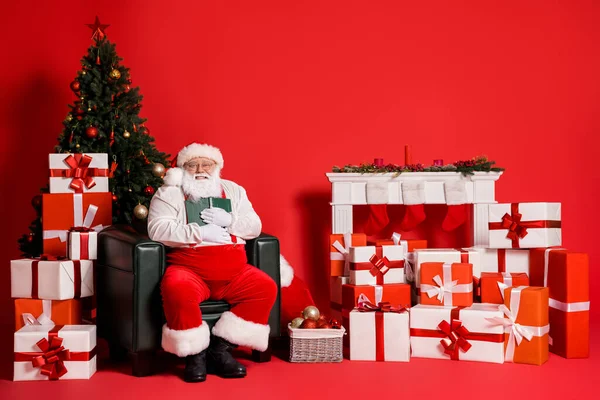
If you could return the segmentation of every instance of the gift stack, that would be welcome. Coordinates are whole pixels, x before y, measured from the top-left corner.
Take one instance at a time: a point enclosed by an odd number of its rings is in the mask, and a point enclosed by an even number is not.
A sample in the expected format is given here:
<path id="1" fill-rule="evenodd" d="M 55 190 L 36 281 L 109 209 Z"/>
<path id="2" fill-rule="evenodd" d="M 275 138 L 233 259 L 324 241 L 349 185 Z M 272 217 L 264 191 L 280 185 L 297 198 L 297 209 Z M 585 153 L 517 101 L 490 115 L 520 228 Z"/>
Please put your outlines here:
<path id="1" fill-rule="evenodd" d="M 331 235 L 331 307 L 338 312 L 349 334 L 346 342 L 351 360 L 409 361 L 410 355 L 416 357 L 501 363 L 508 362 L 541 365 L 547 361 L 551 352 L 566 358 L 586 358 L 589 353 L 589 269 L 587 254 L 561 248 L 561 203 L 495 203 L 493 182 L 500 176 L 489 178 L 483 172 L 467 183 L 442 170 L 438 179 L 433 168 L 422 174 L 418 171 L 396 171 L 374 165 L 339 168 L 327 176 L 334 184 L 333 207 L 334 231 L 352 227 L 352 204 L 369 204 L 369 191 L 374 187 L 385 195 L 378 203 L 408 205 L 404 218 L 414 206 L 406 197 L 402 204 L 396 191 L 406 194 L 414 187 L 420 188 L 420 203 L 447 203 L 448 211 L 445 222 L 465 223 L 462 213 L 465 204 L 473 209 L 472 239 L 466 248 L 426 248 L 432 238 L 411 246 L 411 241 L 402 241 L 399 234 L 394 234 L 390 241 L 369 242 L 364 234 Z M 445 231 L 456 229 L 456 223 L 442 227 Z M 477 185 L 488 178 L 493 184 L 486 183 L 478 189 Z M 452 179 L 450 184 L 438 181 Z M 386 172 L 402 172 L 401 176 Z M 405 274 L 394 273 L 401 268 Z"/>
<path id="2" fill-rule="evenodd" d="M 14 344 L 14 380 L 75 379 L 88 379 L 96 372 L 96 325 L 82 325 L 84 309 L 82 300 L 93 300 L 95 291 L 94 264 L 97 257 L 97 233 L 112 222 L 112 196 L 109 191 L 107 154 L 50 154 L 50 194 L 43 194 L 42 207 L 43 241 L 43 253 L 39 258 L 11 260 L 11 293 L 15 303 L 16 330 Z M 94 301 L 88 301 L 89 320 L 94 321 Z"/>

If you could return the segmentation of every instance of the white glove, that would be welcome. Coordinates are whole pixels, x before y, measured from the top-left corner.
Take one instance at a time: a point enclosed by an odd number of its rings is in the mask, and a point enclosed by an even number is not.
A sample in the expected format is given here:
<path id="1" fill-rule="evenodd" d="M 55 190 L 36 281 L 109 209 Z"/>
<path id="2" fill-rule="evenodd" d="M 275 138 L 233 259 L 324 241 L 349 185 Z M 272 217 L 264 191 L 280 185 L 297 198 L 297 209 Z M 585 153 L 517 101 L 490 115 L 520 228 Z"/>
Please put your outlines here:
<path id="1" fill-rule="evenodd" d="M 208 224 L 213 224 L 222 227 L 226 228 L 230 226 L 232 222 L 232 215 L 223 209 L 219 208 L 209 208 L 203 210 L 200 215 L 203 221 Z"/>
<path id="2" fill-rule="evenodd" d="M 200 227 L 202 239 L 204 241 L 215 243 L 231 243 L 231 237 L 223 227 L 218 226 L 214 224 L 208 224 Z"/>

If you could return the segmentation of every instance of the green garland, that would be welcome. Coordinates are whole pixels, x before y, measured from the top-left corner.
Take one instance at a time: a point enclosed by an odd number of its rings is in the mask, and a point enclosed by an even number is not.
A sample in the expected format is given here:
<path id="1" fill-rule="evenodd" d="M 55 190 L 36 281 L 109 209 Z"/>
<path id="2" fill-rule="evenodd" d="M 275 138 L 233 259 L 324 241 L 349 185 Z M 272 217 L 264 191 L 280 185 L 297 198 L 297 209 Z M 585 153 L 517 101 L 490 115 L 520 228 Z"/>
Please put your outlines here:
<path id="1" fill-rule="evenodd" d="M 480 156 L 469 160 L 458 161 L 451 164 L 440 166 L 425 166 L 421 164 L 413 164 L 401 166 L 402 165 L 389 164 L 381 166 L 377 166 L 374 164 L 346 165 L 343 167 L 334 166 L 331 172 L 342 173 L 394 173 L 398 175 L 405 172 L 459 172 L 465 176 L 472 175 L 476 172 L 497 172 L 504 171 L 504 168 L 494 167 L 496 161 L 490 161 L 484 156 Z"/>

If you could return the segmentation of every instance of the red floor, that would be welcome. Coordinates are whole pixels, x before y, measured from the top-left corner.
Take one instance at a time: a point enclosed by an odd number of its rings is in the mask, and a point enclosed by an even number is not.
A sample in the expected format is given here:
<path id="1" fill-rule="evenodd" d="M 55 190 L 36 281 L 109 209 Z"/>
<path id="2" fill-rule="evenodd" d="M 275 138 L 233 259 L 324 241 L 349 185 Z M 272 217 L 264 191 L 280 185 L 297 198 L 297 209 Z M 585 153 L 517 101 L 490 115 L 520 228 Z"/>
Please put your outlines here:
<path id="1" fill-rule="evenodd" d="M 106 400 L 129 399 L 212 399 L 218 398 L 229 399 L 335 399 L 396 399 L 405 395 L 417 395 L 424 399 L 448 399 L 457 398 L 470 399 L 477 395 L 484 399 L 576 399 L 588 395 L 590 399 L 599 397 L 591 391 L 600 389 L 600 325 L 596 324 L 592 329 L 592 357 L 584 360 L 566 360 L 553 355 L 547 363 L 540 367 L 512 364 L 500 365 L 420 359 L 414 359 L 409 363 L 344 362 L 340 364 L 291 364 L 278 358 L 266 364 L 255 364 L 248 360 L 241 360 L 248 368 L 248 377 L 240 380 L 226 380 L 210 376 L 206 383 L 198 384 L 185 384 L 178 376 L 183 366 L 175 364 L 167 366 L 167 372 L 147 378 L 130 377 L 126 364 L 113 365 L 105 361 L 100 371 L 89 381 L 29 382 L 12 382 L 12 370 L 10 346 L 10 336 L 2 335 L 2 353 L 0 375 L 0 399 L 81 399 L 85 400 L 100 399 Z"/>

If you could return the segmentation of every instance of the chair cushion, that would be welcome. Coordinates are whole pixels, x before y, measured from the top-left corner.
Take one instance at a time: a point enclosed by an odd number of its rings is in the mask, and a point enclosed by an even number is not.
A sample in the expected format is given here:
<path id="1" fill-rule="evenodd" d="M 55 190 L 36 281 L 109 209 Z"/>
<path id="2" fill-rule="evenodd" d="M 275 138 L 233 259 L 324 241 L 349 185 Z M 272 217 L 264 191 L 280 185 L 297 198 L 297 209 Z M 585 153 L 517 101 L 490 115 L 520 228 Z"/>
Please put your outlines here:
<path id="1" fill-rule="evenodd" d="M 202 314 L 220 314 L 224 312 L 229 311 L 231 307 L 227 302 L 219 300 L 208 300 L 201 303 L 200 307 Z"/>

